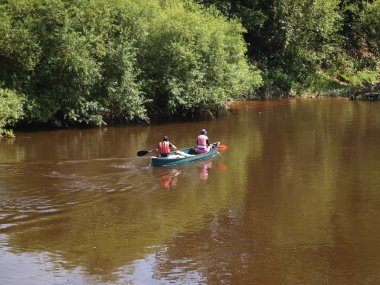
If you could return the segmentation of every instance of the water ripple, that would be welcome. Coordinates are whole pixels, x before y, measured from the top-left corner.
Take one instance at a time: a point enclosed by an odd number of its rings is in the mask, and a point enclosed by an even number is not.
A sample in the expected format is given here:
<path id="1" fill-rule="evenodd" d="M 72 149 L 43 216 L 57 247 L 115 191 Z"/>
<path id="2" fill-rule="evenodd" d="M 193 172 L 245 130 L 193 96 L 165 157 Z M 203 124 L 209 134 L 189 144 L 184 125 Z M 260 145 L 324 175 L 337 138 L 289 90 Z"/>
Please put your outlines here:
<path id="1" fill-rule="evenodd" d="M 137 165 L 133 159 L 110 158 L 106 159 L 64 161 L 52 162 L 31 162 L 20 164 L 1 164 L 0 169 L 7 170 L 7 175 L 4 170 L 0 175 L 0 209 L 0 231 L 8 231 L 16 227 L 28 227 L 47 220 L 59 219 L 69 211 L 77 207 L 89 207 L 98 203 L 106 203 L 110 195 L 126 192 L 134 192 L 139 193 L 139 189 L 152 188 L 152 182 L 149 178 L 151 174 L 145 160 L 139 160 Z"/>

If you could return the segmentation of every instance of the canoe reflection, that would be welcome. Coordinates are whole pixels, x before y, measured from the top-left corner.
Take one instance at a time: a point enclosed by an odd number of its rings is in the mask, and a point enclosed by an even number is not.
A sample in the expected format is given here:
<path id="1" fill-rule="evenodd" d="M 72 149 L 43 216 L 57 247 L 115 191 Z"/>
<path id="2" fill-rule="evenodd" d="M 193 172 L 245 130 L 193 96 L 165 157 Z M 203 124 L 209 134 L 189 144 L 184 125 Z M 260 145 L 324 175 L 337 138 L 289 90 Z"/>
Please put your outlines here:
<path id="1" fill-rule="evenodd" d="M 209 161 L 205 161 L 197 164 L 182 166 L 177 168 L 157 167 L 153 167 L 153 172 L 154 176 L 158 178 L 163 188 L 169 189 L 177 187 L 179 178 L 184 183 L 193 183 L 195 176 L 199 176 L 199 181 L 204 183 L 208 180 L 209 176 L 209 170 L 214 167 L 218 170 L 227 171 L 227 166 L 223 164 L 216 162 Z M 181 178 L 178 177 L 181 176 Z"/>
<path id="2" fill-rule="evenodd" d="M 162 169 L 164 170 L 159 170 L 157 174 L 162 186 L 168 189 L 176 187 L 178 183 L 178 177 L 182 172 L 181 170 L 177 169 Z"/>
<path id="3" fill-rule="evenodd" d="M 204 163 L 201 164 L 197 167 L 199 175 L 200 180 L 203 182 L 205 182 L 208 178 L 208 171 L 211 167 L 212 169 L 212 161 Z"/>

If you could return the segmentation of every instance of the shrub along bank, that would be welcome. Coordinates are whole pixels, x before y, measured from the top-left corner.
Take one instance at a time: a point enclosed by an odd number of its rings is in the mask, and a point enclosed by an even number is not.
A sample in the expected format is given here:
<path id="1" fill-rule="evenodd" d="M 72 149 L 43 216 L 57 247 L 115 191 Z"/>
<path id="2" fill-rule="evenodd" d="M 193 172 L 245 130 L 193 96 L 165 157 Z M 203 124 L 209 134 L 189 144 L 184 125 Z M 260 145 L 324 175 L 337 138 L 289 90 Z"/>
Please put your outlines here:
<path id="1" fill-rule="evenodd" d="M 262 79 L 256 67 L 248 63 L 242 25 L 237 21 L 229 21 L 215 8 L 206 8 L 188 1 L 172 0 L 121 0 L 117 1 L 89 0 L 9 0 L 0 2 L 0 111 L 0 132 L 16 124 L 49 124 L 54 126 L 95 125 L 99 126 L 111 122 L 146 122 L 153 118 L 191 118 L 217 115 L 225 110 L 226 103 L 252 92 L 260 86 Z"/>
<path id="2" fill-rule="evenodd" d="M 349 96 L 354 92 L 367 92 L 373 90 L 379 82 L 380 66 L 380 0 L 267 0 L 197 0 L 197 2 L 217 7 L 222 13 L 231 19 L 240 19 L 247 32 L 245 36 L 248 46 L 250 59 L 255 62 L 263 73 L 264 83 L 257 96 L 264 98 L 283 95 L 308 93 Z"/>
<path id="3" fill-rule="evenodd" d="M 227 103 L 234 100 L 308 94 L 351 96 L 355 98 L 364 93 L 376 94 L 379 90 L 380 56 L 380 0 L 250 0 L 116 0 L 112 1 L 92 0 L 0 0 L 0 133 L 18 124 L 47 124 L 51 126 L 100 125 L 112 122 L 148 122 L 152 120 L 197 118 L 215 116 L 225 112 Z"/>

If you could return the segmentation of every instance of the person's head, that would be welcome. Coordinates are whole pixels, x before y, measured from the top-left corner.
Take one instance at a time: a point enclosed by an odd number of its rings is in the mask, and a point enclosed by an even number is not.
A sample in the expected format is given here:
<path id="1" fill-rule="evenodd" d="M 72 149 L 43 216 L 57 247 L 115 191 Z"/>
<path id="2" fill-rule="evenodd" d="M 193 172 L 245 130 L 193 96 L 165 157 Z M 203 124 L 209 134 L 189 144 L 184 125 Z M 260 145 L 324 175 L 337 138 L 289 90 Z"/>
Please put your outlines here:
<path id="1" fill-rule="evenodd" d="M 204 129 L 202 129 L 201 132 L 201 134 L 207 134 L 207 131 Z"/>
<path id="2" fill-rule="evenodd" d="M 164 136 L 163 139 L 163 141 L 168 141 L 168 136 Z"/>

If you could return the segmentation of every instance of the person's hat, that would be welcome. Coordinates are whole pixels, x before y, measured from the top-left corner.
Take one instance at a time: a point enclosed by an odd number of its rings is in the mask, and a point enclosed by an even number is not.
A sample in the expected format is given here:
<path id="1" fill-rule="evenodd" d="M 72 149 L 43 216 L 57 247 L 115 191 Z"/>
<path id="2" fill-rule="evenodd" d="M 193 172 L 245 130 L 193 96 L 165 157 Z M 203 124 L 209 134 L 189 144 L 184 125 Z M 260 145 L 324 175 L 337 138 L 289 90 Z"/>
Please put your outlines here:
<path id="1" fill-rule="evenodd" d="M 204 129 L 202 129 L 201 132 L 201 134 L 206 134 L 208 132 Z"/>
<path id="2" fill-rule="evenodd" d="M 168 141 L 168 136 L 164 136 L 163 139 L 163 141 Z"/>

